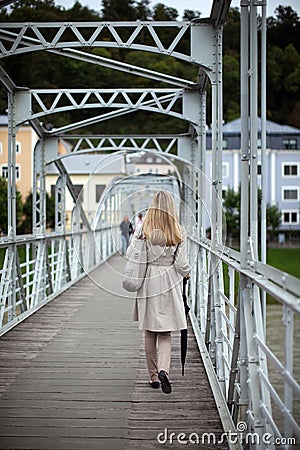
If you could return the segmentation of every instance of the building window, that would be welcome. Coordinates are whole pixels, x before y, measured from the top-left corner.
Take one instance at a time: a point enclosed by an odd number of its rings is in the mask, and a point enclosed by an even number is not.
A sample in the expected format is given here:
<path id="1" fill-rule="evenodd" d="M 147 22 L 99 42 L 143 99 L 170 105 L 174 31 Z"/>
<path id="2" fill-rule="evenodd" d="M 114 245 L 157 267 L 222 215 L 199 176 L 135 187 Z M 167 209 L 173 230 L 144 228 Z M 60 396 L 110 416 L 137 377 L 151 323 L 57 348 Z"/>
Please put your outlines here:
<path id="1" fill-rule="evenodd" d="M 2 178 L 8 179 L 8 172 L 9 174 L 8 166 L 2 166 L 1 169 L 1 174 Z M 20 166 L 17 165 L 15 174 L 16 176 L 16 180 L 19 180 L 21 176 L 21 173 Z"/>
<path id="2" fill-rule="evenodd" d="M 298 164 L 285 164 L 284 162 L 283 167 L 283 176 L 298 176 L 299 171 L 298 168 L 299 167 Z"/>
<path id="3" fill-rule="evenodd" d="M 21 153 L 21 143 L 17 141 L 16 144 L 16 152 L 17 154 Z"/>
<path id="4" fill-rule="evenodd" d="M 147 156 L 146 159 L 147 164 L 148 163 L 152 163 L 153 161 L 153 157 L 151 156 Z"/>
<path id="5" fill-rule="evenodd" d="M 282 223 L 286 225 L 291 224 L 299 224 L 298 213 L 297 211 L 283 211 L 282 214 Z"/>
<path id="6" fill-rule="evenodd" d="M 228 178 L 229 176 L 229 163 L 225 162 L 225 164 L 223 161 L 222 166 L 222 178 Z"/>
<path id="7" fill-rule="evenodd" d="M 222 149 L 227 149 L 228 147 L 228 142 L 225 138 L 222 142 Z"/>
<path id="8" fill-rule="evenodd" d="M 297 139 L 290 139 L 286 138 L 282 140 L 282 143 L 283 149 L 290 149 L 294 150 L 297 149 Z"/>
<path id="9" fill-rule="evenodd" d="M 8 166 L 2 166 L 1 169 L 1 174 L 2 178 L 8 179 Z"/>
<path id="10" fill-rule="evenodd" d="M 297 201 L 299 197 L 299 188 L 297 187 L 290 188 L 290 187 L 288 188 L 283 188 L 282 193 L 283 194 L 282 197 L 283 200 Z"/>
<path id="11" fill-rule="evenodd" d="M 222 189 L 222 199 L 224 199 L 226 197 L 228 189 L 228 186 L 223 186 Z"/>
<path id="12" fill-rule="evenodd" d="M 105 188 L 105 185 L 101 184 L 102 185 L 96 185 L 96 203 L 98 203 L 99 202 L 103 192 Z"/>
<path id="13" fill-rule="evenodd" d="M 83 185 L 73 185 L 73 188 L 75 193 L 76 201 L 79 199 L 82 203 L 83 201 Z"/>

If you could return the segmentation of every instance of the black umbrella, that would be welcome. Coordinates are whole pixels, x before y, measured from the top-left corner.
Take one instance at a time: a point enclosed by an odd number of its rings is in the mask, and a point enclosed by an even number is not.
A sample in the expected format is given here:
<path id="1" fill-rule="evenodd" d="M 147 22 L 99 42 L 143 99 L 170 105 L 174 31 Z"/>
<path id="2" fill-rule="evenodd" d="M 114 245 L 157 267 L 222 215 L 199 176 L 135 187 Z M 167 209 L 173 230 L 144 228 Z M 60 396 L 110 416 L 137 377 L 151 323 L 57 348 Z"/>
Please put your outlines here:
<path id="1" fill-rule="evenodd" d="M 182 372 L 182 376 L 184 376 L 184 367 L 186 358 L 187 350 L 187 329 L 183 329 L 182 331 L 181 329 L 181 356 Z M 187 282 L 187 278 L 183 278 L 183 293 L 182 295 L 184 306 L 186 316 L 187 316 L 190 309 L 190 308 L 187 303 L 186 288 Z"/>

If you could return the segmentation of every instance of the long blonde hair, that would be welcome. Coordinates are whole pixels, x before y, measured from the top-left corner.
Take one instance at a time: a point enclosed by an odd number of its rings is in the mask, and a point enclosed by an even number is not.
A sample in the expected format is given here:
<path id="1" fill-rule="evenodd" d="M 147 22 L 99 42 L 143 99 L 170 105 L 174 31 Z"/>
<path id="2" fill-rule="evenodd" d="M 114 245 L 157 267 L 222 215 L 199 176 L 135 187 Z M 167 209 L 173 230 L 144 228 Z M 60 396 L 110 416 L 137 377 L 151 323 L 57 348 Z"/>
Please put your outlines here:
<path id="1" fill-rule="evenodd" d="M 164 246 L 173 246 L 182 242 L 182 235 L 180 226 L 178 220 L 175 202 L 171 194 L 167 191 L 161 190 L 155 194 L 145 217 L 143 225 L 143 232 L 146 238 L 149 239 L 152 244 Z"/>

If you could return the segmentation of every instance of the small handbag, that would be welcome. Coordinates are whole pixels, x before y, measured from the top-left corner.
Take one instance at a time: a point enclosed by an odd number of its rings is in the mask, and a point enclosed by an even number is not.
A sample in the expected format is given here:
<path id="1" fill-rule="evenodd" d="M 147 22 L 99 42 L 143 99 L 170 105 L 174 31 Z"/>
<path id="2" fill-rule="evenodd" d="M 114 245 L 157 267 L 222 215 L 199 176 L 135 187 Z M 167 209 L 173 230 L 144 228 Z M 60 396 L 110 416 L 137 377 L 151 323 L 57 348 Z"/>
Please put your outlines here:
<path id="1" fill-rule="evenodd" d="M 147 267 L 147 245 L 146 240 L 142 233 L 135 237 L 127 249 L 126 256 L 127 260 L 122 281 L 123 288 L 130 292 L 134 292 L 138 291 L 141 287 L 144 281 L 146 273 Z"/>

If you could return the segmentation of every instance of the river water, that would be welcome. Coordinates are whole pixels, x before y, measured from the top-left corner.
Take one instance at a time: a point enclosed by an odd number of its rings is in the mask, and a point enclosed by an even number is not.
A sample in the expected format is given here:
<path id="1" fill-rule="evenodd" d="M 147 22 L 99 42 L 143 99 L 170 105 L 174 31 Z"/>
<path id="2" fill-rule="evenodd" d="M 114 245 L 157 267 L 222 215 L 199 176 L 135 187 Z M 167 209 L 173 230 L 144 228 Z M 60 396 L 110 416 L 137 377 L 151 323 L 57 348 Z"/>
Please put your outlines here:
<path id="1" fill-rule="evenodd" d="M 283 322 L 283 307 L 278 304 L 274 305 L 267 305 L 267 344 L 280 361 L 284 364 L 285 352 L 285 328 Z M 294 359 L 294 365 L 293 374 L 297 382 L 300 384 L 300 317 L 294 314 L 294 347 L 293 351 Z M 284 399 L 284 385 L 282 376 L 269 359 L 268 361 L 269 378 L 275 388 L 281 399 Z M 294 395 L 293 415 L 299 426 L 300 423 L 300 400 Z M 282 414 L 272 400 L 273 417 L 279 422 L 281 432 L 283 428 Z"/>

